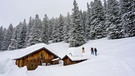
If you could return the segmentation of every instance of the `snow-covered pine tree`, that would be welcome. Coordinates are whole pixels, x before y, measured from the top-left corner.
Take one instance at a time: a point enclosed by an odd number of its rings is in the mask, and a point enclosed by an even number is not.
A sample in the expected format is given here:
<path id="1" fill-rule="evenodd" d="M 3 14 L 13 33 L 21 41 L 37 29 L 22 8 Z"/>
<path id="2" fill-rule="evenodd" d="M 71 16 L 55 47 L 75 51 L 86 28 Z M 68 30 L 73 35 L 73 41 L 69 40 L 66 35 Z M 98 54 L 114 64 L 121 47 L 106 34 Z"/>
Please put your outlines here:
<path id="1" fill-rule="evenodd" d="M 52 37 L 52 41 L 53 43 L 58 42 L 59 42 L 58 39 L 59 34 L 58 36 L 59 32 L 58 34 L 58 18 L 55 18 L 53 22 L 54 23 L 53 28 Z"/>
<path id="2" fill-rule="evenodd" d="M 60 13 L 60 16 L 58 20 L 58 29 L 57 27 L 58 31 L 59 35 L 58 33 L 59 36 L 58 38 L 58 42 L 65 40 L 64 39 L 64 33 L 63 29 L 65 24 L 64 22 L 64 18 Z"/>
<path id="3" fill-rule="evenodd" d="M 4 40 L 3 38 L 1 50 L 3 50 L 3 51 L 8 49 L 9 45 L 10 45 L 13 32 L 13 25 L 11 23 L 6 31 L 6 34 L 4 36 Z"/>
<path id="4" fill-rule="evenodd" d="M 64 30 L 64 41 L 67 43 L 69 43 L 69 33 L 70 35 L 69 31 L 71 24 L 71 17 L 68 11 L 67 16 L 65 21 Z"/>
<path id="5" fill-rule="evenodd" d="M 91 26 L 91 13 L 92 15 L 91 10 L 89 3 L 87 3 L 87 8 L 86 21 L 86 25 L 85 23 L 86 27 L 86 39 L 89 40 L 91 36 L 90 34 Z"/>
<path id="6" fill-rule="evenodd" d="M 92 24 L 94 13 L 94 3 L 95 2 L 91 1 L 89 6 L 86 6 L 90 8 L 90 16 L 91 16 L 89 20 L 90 20 L 89 24 L 90 23 L 89 25 L 91 26 L 87 26 L 87 33 L 88 31 L 87 37 L 88 35 L 87 40 L 90 39 L 91 40 L 95 39 L 95 35 L 94 26 Z M 86 23 L 87 23 L 87 22 L 86 21 Z"/>
<path id="7" fill-rule="evenodd" d="M 49 38 L 49 31 L 48 33 L 49 29 L 48 31 L 49 27 L 49 20 L 47 16 L 47 14 L 45 14 L 45 16 L 42 22 L 43 27 L 42 38 L 42 42 L 46 44 L 48 44 Z"/>
<path id="8" fill-rule="evenodd" d="M 30 37 L 30 33 L 32 32 L 32 28 L 34 25 L 34 20 L 31 16 L 29 19 L 29 22 L 27 26 L 27 31 L 25 41 L 25 47 L 27 47 L 29 43 L 29 41 L 28 41 Z"/>
<path id="9" fill-rule="evenodd" d="M 107 15 L 107 20 L 106 21 L 107 25 L 105 26 L 109 27 L 107 29 L 107 35 L 108 33 L 107 37 L 110 39 L 116 39 L 124 37 L 121 35 L 123 35 L 122 32 L 123 34 L 122 30 L 122 26 L 120 24 L 121 22 L 120 15 L 119 2 L 116 0 L 108 0 L 107 3 L 108 4 L 107 7 L 107 13 L 106 11 Z"/>
<path id="10" fill-rule="evenodd" d="M 49 20 L 49 31 L 48 29 L 49 36 L 49 40 L 53 40 L 53 29 L 55 25 L 55 20 L 56 19 L 52 18 L 50 19 Z"/>
<path id="11" fill-rule="evenodd" d="M 8 48 L 8 50 L 13 50 L 17 49 L 17 44 L 18 46 L 17 41 L 18 40 L 12 39 L 11 38 L 11 42 Z"/>
<path id="12" fill-rule="evenodd" d="M 83 36 L 86 38 L 86 12 L 81 10 L 80 11 L 80 17 L 82 29 L 84 30 Z"/>
<path id="13" fill-rule="evenodd" d="M 102 1 L 104 2 L 103 9 L 104 9 L 104 13 L 105 17 L 104 15 L 106 21 L 107 8 L 108 6 L 107 5 L 107 1 L 106 0 Z"/>
<path id="14" fill-rule="evenodd" d="M 1 47 L 2 43 L 4 34 L 3 31 L 3 26 L 1 26 L 0 29 L 0 51 L 1 49 L 2 45 Z"/>
<path id="15" fill-rule="evenodd" d="M 125 37 L 130 37 L 135 36 L 135 0 L 120 0 L 121 10 L 122 19 L 122 23 L 124 31 Z"/>
<path id="16" fill-rule="evenodd" d="M 21 26 L 19 34 L 17 39 L 18 43 L 17 48 L 20 49 L 25 47 L 26 40 L 25 42 L 25 40 L 27 31 L 27 27 L 25 26 L 27 26 L 25 18 L 22 24 L 21 22 Z"/>
<path id="17" fill-rule="evenodd" d="M 37 13 L 34 20 L 34 25 L 32 26 L 31 31 L 29 35 L 28 46 L 36 44 L 41 42 L 42 40 L 41 41 L 42 37 L 41 39 L 42 29 L 42 24 L 40 18 L 39 20 L 39 15 Z"/>
<path id="18" fill-rule="evenodd" d="M 11 40 L 11 42 L 8 48 L 9 50 L 13 50 L 18 49 L 18 40 L 17 40 L 19 36 L 20 30 L 22 26 L 22 25 L 21 21 L 14 29 L 13 34 Z"/>
<path id="19" fill-rule="evenodd" d="M 91 32 L 90 30 L 91 39 L 97 39 L 102 38 L 106 36 L 106 34 L 105 29 L 107 29 L 103 27 L 105 27 L 104 23 L 105 21 L 104 17 L 105 19 L 104 14 L 104 12 L 101 0 L 94 0 L 94 4 L 93 2 L 91 6 L 92 6 L 92 11 L 91 24 Z"/>
<path id="20" fill-rule="evenodd" d="M 108 24 L 107 17 L 107 6 L 108 8 L 107 4 L 107 0 L 103 0 L 103 5 L 104 13 L 104 17 L 105 21 L 104 19 L 105 23 L 104 24 L 106 29 L 108 28 Z M 107 35 L 107 31 L 106 30 L 106 35 Z"/>
<path id="21" fill-rule="evenodd" d="M 81 45 L 85 43 L 85 39 L 83 35 L 84 31 L 82 26 L 81 25 L 80 15 L 78 6 L 76 0 L 74 0 L 73 4 L 74 6 L 72 16 L 72 25 L 70 31 L 70 47 L 76 47 Z"/>
<path id="22" fill-rule="evenodd" d="M 64 40 L 64 34 L 63 30 L 64 26 L 64 18 L 61 14 L 60 17 L 55 19 L 55 25 L 53 31 L 53 42 L 59 42 Z"/>
<path id="23" fill-rule="evenodd" d="M 129 8 L 131 4 L 130 5 L 130 0 L 119 0 L 120 2 L 120 6 L 121 10 L 119 11 L 121 11 L 121 15 L 125 14 L 126 13 L 131 11 L 131 9 L 129 9 Z"/>

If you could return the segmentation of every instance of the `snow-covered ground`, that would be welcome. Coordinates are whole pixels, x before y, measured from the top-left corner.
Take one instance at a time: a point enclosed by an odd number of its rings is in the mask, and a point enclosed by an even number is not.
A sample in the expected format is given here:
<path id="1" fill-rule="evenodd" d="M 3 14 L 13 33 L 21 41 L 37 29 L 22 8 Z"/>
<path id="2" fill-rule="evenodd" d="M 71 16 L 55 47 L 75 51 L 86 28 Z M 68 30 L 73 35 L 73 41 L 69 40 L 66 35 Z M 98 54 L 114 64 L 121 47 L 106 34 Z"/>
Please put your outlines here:
<path id="1" fill-rule="evenodd" d="M 95 40 L 90 41 L 85 44 L 81 46 L 76 48 L 77 52 L 81 51 L 82 47 L 86 48 L 85 49 L 85 53 L 91 57 L 89 60 L 77 64 L 66 66 L 61 66 L 57 65 L 53 66 L 40 66 L 35 70 L 31 71 L 27 71 L 26 68 L 26 67 L 19 68 L 15 65 L 13 60 L 10 60 L 13 58 L 18 55 L 21 50 L 10 51 L 0 52 L 0 76 L 135 76 L 135 37 L 130 37 L 132 38 L 128 38 L 113 40 L 107 40 L 106 38 Z M 60 55 L 64 55 L 62 54 L 68 53 L 68 45 L 70 45 L 63 42 L 58 42 L 60 43 L 49 44 L 49 48 L 50 46 L 56 54 L 57 53 Z M 92 47 L 96 47 L 98 51 L 98 56 L 94 56 L 90 54 L 90 48 Z"/>

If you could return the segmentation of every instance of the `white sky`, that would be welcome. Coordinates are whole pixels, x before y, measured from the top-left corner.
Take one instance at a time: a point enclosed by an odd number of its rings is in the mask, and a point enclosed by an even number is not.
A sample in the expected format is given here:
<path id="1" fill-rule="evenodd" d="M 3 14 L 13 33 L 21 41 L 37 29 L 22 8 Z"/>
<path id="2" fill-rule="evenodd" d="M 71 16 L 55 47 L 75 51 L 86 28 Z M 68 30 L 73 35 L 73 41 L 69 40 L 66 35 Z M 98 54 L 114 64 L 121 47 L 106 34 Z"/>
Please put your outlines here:
<path id="1" fill-rule="evenodd" d="M 15 27 L 18 23 L 19 25 L 19 22 L 24 20 L 25 18 L 27 21 L 28 22 L 30 16 L 35 17 L 35 14 L 39 14 L 40 18 L 43 19 L 44 15 L 47 14 L 49 18 L 55 17 L 59 17 L 60 13 L 61 14 L 65 16 L 67 15 L 67 12 L 72 12 L 73 4 L 73 0 L 0 0 L 0 26 L 6 27 L 7 28 L 11 22 Z M 87 8 L 87 2 L 94 1 L 92 0 L 76 0 L 80 9 L 82 10 L 86 10 Z"/>

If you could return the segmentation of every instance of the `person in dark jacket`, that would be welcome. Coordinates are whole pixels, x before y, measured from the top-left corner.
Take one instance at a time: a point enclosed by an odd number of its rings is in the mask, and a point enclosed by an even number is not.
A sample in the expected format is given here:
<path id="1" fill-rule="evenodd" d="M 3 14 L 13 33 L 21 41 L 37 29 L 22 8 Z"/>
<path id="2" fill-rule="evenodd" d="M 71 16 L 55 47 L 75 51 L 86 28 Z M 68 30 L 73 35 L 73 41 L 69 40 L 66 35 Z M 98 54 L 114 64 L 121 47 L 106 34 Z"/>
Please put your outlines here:
<path id="1" fill-rule="evenodd" d="M 93 47 L 91 47 L 91 54 L 94 54 Z"/>
<path id="2" fill-rule="evenodd" d="M 97 50 L 98 49 L 94 48 L 95 56 L 97 56 Z"/>

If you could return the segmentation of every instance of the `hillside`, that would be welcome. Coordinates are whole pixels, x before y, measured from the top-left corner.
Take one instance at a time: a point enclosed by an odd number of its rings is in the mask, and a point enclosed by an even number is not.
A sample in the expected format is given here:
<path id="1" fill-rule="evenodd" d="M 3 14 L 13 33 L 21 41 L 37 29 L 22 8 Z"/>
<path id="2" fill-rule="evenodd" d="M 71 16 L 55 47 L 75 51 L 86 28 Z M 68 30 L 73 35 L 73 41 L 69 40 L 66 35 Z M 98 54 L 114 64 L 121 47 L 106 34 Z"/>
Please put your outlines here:
<path id="1" fill-rule="evenodd" d="M 91 58 L 88 60 L 78 64 L 66 66 L 39 66 L 36 70 L 32 71 L 28 71 L 27 72 L 26 67 L 20 68 L 17 67 L 11 59 L 18 55 L 21 50 L 17 50 L 11 51 L 0 52 L 0 76 L 46 76 L 44 75 L 49 76 L 134 76 L 135 74 L 135 45 L 134 40 L 135 42 L 135 37 L 131 37 L 131 38 L 118 39 L 114 40 L 109 40 L 105 38 L 101 39 L 88 41 L 87 43 L 81 46 L 76 48 L 76 50 L 81 51 L 82 46 L 83 47 L 85 48 L 85 52 L 90 55 Z M 50 47 L 55 50 L 52 50 L 60 55 L 64 54 L 68 52 L 68 46 L 69 44 L 62 42 L 58 42 L 60 43 L 55 43 L 49 44 L 49 48 Z M 92 47 L 96 47 L 98 51 L 98 56 L 94 56 L 90 54 L 90 48 Z"/>

